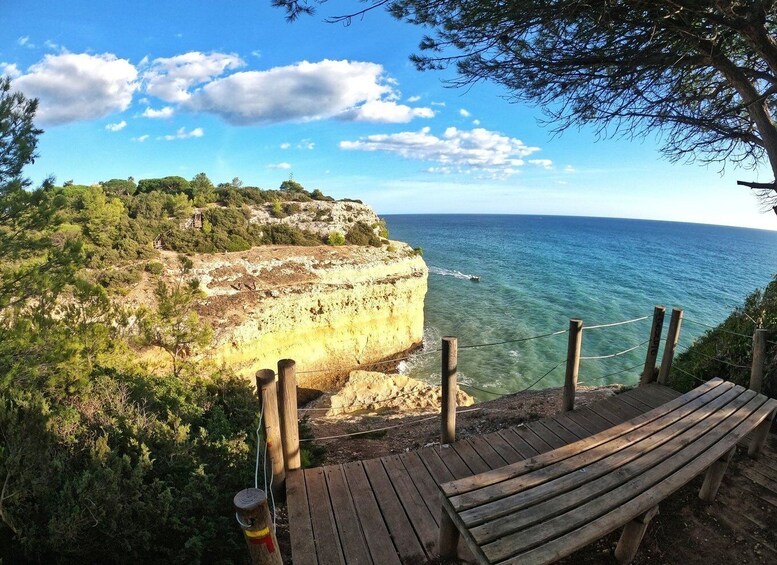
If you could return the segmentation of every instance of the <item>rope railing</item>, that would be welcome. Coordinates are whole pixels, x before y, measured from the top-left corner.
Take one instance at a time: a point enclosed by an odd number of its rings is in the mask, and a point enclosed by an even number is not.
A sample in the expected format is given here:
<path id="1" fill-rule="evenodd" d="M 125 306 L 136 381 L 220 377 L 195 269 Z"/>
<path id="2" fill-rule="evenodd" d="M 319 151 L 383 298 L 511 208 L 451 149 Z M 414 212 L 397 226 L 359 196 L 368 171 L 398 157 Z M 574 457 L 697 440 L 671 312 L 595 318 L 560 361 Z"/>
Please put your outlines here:
<path id="1" fill-rule="evenodd" d="M 549 370 L 527 387 L 513 392 L 501 392 L 480 388 L 470 384 L 462 383 L 458 385 L 468 388 L 497 396 L 507 396 L 517 394 L 528 391 L 535 386 L 560 366 L 566 362 L 562 361 L 555 365 Z"/>
<path id="2" fill-rule="evenodd" d="M 429 421 L 435 419 L 439 419 L 439 415 L 435 414 L 435 415 L 426 417 L 410 422 L 404 422 L 395 425 L 376 428 L 343 434 L 328 436 L 309 438 L 299 439 L 300 443 L 306 442 L 330 440 L 369 434 L 376 433 Z M 462 414 L 481 410 L 478 408 L 457 411 L 457 414 Z"/>
<path id="3" fill-rule="evenodd" d="M 702 357 L 712 361 L 719 362 L 728 366 L 739 369 L 744 369 L 749 370 L 752 366 L 742 365 L 736 364 L 730 361 L 725 360 L 718 357 L 714 357 L 701 352 L 702 351 L 694 351 L 694 353 Z M 692 346 L 688 346 L 683 344 L 677 344 L 688 352 Z"/>
<path id="4" fill-rule="evenodd" d="M 568 333 L 569 329 L 564 329 L 541 334 L 498 341 L 473 344 L 460 345 L 457 349 L 462 350 L 490 347 L 501 345 L 526 342 L 544 338 L 552 337 Z M 410 360 L 410 359 L 441 352 L 440 348 L 416 351 L 410 354 L 406 355 L 368 363 L 358 364 L 348 368 L 340 369 L 334 369 L 338 372 L 347 372 Z M 629 324 L 645 320 L 652 316 L 643 316 L 637 318 L 615 322 L 584 327 L 585 330 L 604 328 Z M 312 370 L 296 371 L 300 375 L 333 372 L 333 369 L 310 369 Z"/>
<path id="5" fill-rule="evenodd" d="M 636 365 L 606 374 L 599 377 L 593 378 L 586 381 L 579 381 L 578 384 L 583 385 L 590 385 L 594 382 L 603 380 L 603 379 L 630 371 L 643 367 L 643 363 L 639 363 L 641 364 Z"/>
<path id="6" fill-rule="evenodd" d="M 683 318 L 683 321 L 712 329 L 716 329 L 721 332 L 736 336 L 748 338 L 752 338 L 752 335 L 745 334 L 725 329 L 718 326 L 715 326 L 687 318 Z"/>
<path id="7" fill-rule="evenodd" d="M 634 323 L 648 319 L 653 317 L 652 315 L 648 315 L 632 319 L 616 322 L 588 326 L 584 326 L 583 330 L 588 330 L 604 328 L 612 327 Z"/>
<path id="8" fill-rule="evenodd" d="M 597 356 L 581 356 L 579 360 L 600 360 L 612 358 L 624 355 L 637 349 L 638 349 L 648 343 L 651 340 L 646 340 L 641 343 L 627 349 L 612 354 Z"/>

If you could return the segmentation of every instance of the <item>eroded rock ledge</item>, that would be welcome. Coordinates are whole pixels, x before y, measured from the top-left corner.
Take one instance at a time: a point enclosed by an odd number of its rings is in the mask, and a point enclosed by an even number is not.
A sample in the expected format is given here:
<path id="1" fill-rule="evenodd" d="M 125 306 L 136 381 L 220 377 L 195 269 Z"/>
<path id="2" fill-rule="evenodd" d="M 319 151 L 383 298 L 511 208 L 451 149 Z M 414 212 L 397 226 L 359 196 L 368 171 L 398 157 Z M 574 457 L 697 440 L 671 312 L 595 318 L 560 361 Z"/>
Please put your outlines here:
<path id="1" fill-rule="evenodd" d="M 194 256 L 192 275 L 198 278 L 207 296 L 198 313 L 214 327 L 214 340 L 209 355 L 218 363 L 223 362 L 250 379 L 261 368 L 275 368 L 279 359 L 290 358 L 296 360 L 299 386 L 321 390 L 332 390 L 356 366 L 374 363 L 420 346 L 423 336 L 423 309 L 428 271 L 423 259 L 404 243 L 393 242 L 380 248 L 349 246 L 334 247 L 262 246 L 243 252 Z M 164 253 L 164 261 L 170 273 L 175 271 L 177 259 L 174 253 Z"/>

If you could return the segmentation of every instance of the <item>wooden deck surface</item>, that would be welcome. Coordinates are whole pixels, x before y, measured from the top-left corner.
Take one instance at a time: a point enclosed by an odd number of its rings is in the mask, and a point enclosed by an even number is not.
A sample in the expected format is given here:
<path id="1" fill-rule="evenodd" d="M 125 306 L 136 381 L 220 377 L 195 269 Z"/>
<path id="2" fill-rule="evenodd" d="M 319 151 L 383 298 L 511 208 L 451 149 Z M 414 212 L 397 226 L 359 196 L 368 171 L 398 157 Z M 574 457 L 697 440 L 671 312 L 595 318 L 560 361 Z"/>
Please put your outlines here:
<path id="1" fill-rule="evenodd" d="M 436 557 L 440 512 L 439 484 L 503 466 L 581 439 L 632 418 L 679 396 L 677 391 L 654 384 L 634 389 L 573 411 L 481 436 L 470 437 L 444 448 L 437 446 L 375 459 L 291 472 L 287 478 L 287 497 L 292 553 L 294 565 L 368 564 L 422 564 Z M 468 555 L 462 545 L 459 555 Z"/>

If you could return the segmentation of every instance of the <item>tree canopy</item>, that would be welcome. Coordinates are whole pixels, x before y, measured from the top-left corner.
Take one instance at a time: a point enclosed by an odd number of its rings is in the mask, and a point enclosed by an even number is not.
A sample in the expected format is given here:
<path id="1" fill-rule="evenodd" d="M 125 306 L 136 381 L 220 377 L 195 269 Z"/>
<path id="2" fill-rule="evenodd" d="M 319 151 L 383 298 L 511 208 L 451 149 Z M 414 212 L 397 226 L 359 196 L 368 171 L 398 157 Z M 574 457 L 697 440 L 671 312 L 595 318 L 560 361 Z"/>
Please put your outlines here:
<path id="1" fill-rule="evenodd" d="M 431 30 L 420 44 L 420 52 L 411 57 L 419 70 L 439 69 L 453 64 L 458 72 L 454 85 L 467 85 L 484 79 L 505 85 L 512 100 L 536 103 L 546 112 L 547 122 L 557 131 L 590 123 L 603 135 L 641 136 L 660 131 L 664 152 L 671 159 L 724 164 L 731 163 L 751 168 L 767 164 L 777 180 L 777 127 L 774 120 L 777 89 L 777 0 L 417 0 L 380 0 L 329 20 L 349 23 L 354 16 L 384 6 L 393 17 Z M 273 0 L 274 5 L 286 9 L 289 20 L 312 11 L 322 0 Z M 758 190 L 769 206 L 777 205 L 777 182 L 740 182 Z"/>

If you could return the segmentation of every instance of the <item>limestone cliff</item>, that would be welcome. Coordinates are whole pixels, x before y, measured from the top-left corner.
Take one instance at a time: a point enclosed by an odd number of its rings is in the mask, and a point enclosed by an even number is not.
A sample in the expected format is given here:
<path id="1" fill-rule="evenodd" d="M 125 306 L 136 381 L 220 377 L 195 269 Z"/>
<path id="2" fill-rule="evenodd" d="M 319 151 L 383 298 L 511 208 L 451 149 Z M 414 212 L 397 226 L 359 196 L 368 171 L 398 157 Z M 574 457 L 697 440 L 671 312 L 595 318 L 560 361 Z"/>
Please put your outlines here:
<path id="1" fill-rule="evenodd" d="M 380 248 L 352 246 L 331 247 L 263 246 L 243 252 L 193 256 L 193 276 L 198 278 L 207 296 L 199 310 L 201 316 L 214 327 L 214 340 L 209 355 L 250 378 L 260 368 L 275 368 L 279 358 L 296 359 L 299 383 L 303 388 L 332 389 L 334 377 L 347 375 L 349 369 L 389 358 L 418 346 L 423 338 L 423 308 L 428 272 L 424 260 L 403 243 L 392 242 Z M 176 254 L 163 252 L 163 260 L 170 273 L 175 272 Z"/>

